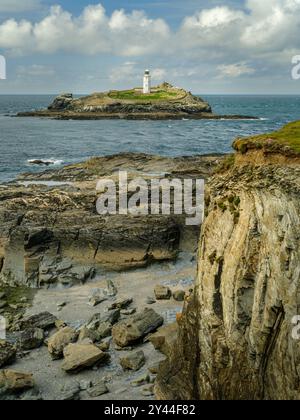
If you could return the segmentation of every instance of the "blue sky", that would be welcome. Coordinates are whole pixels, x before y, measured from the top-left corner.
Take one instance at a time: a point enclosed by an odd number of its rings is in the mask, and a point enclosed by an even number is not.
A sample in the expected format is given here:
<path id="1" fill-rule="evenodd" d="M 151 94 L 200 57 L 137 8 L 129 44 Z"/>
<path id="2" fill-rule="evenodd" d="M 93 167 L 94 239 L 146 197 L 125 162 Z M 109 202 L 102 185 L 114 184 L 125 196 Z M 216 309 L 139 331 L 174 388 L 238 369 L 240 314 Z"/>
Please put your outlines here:
<path id="1" fill-rule="evenodd" d="M 165 80 L 200 94 L 273 93 L 300 93 L 300 82 L 291 79 L 292 57 L 300 54 L 300 0 L 184 0 L 139 0 L 86 0 L 82 1 L 60 0 L 0 0 L 0 53 L 7 59 L 7 80 L 0 80 L 0 93 L 56 93 L 63 91 L 78 93 L 124 88 L 140 85 L 144 68 L 151 68 L 154 84 Z"/>

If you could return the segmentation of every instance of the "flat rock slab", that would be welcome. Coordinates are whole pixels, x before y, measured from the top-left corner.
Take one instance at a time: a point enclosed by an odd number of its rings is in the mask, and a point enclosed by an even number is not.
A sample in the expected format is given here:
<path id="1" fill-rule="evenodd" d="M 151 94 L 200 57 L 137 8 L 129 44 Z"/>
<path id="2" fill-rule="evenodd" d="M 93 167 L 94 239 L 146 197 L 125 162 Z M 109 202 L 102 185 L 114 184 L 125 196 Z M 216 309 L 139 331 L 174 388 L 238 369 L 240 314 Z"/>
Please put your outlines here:
<path id="1" fill-rule="evenodd" d="M 70 344 L 76 342 L 76 341 L 78 337 L 78 333 L 73 329 L 69 327 L 65 327 L 54 334 L 49 338 L 48 343 L 48 350 L 51 356 L 54 360 L 63 357 L 63 352 L 65 348 L 66 347 Z"/>
<path id="2" fill-rule="evenodd" d="M 33 375 L 28 373 L 23 373 L 12 370 L 2 370 L 0 373 L 0 396 L 2 392 L 3 393 L 15 393 L 23 391 L 34 387 Z"/>
<path id="3" fill-rule="evenodd" d="M 148 334 L 155 331 L 162 325 L 164 321 L 163 317 L 158 314 L 152 309 L 147 308 L 142 312 L 137 314 L 131 317 L 126 320 L 120 322 L 113 327 L 112 332 L 113 339 L 116 344 L 121 347 L 126 347 L 137 342 L 143 338 Z"/>
<path id="4" fill-rule="evenodd" d="M 19 330 L 24 330 L 30 328 L 39 328 L 45 330 L 49 329 L 55 326 L 57 319 L 56 317 L 48 312 L 44 312 L 29 317 L 22 320 L 17 326 Z"/>
<path id="5" fill-rule="evenodd" d="M 87 368 L 90 368 L 97 364 L 102 360 L 106 359 L 107 355 L 97 347 L 92 344 L 69 344 L 64 350 L 64 355 L 65 359 L 62 365 L 62 369 L 68 373 L 77 372 Z"/>
<path id="6" fill-rule="evenodd" d="M 172 293 L 169 287 L 164 286 L 160 285 L 157 285 L 154 290 L 155 296 L 157 300 L 168 300 L 171 298 L 172 294 Z"/>

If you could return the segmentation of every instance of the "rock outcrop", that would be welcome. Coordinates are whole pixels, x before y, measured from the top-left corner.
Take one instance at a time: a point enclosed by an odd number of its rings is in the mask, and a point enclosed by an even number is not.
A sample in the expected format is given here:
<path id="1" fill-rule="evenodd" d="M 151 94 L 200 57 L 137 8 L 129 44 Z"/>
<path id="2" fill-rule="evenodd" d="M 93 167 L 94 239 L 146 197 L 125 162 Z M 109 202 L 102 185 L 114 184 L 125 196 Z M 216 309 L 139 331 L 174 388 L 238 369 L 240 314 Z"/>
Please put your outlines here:
<path id="1" fill-rule="evenodd" d="M 158 120 L 187 118 L 188 119 L 217 119 L 224 118 L 233 119 L 246 118 L 243 116 L 221 116 L 213 114 L 211 106 L 201 98 L 193 95 L 183 89 L 175 87 L 167 83 L 152 89 L 151 94 L 144 95 L 140 89 L 134 89 L 126 91 L 112 91 L 101 93 L 95 93 L 85 97 L 75 98 L 69 93 L 59 95 L 49 106 L 47 110 L 19 113 L 18 116 L 23 117 L 42 117 L 58 119 L 81 119 L 85 120 L 110 119 L 151 119 Z M 253 117 L 245 117 L 250 118 L 256 119 Z"/>
<path id="2" fill-rule="evenodd" d="M 99 269 L 120 270 L 146 266 L 155 261 L 175 260 L 184 242 L 191 248 L 195 249 L 199 227 L 186 228 L 185 223 L 185 216 L 125 215 L 100 216 L 96 210 L 97 193 L 96 188 L 98 180 L 105 178 L 113 179 L 118 182 L 118 170 L 128 170 L 129 179 L 140 176 L 146 179 L 153 178 L 153 173 L 162 174 L 158 178 L 170 177 L 207 178 L 221 160 L 220 156 L 170 159 L 144 155 L 125 154 L 95 159 L 83 163 L 66 167 L 58 171 L 50 170 L 36 174 L 21 175 L 19 183 L 14 183 L 0 189 L 0 283 L 12 286 L 25 286 L 35 288 L 52 287 L 56 285 L 70 286 L 83 283 L 94 277 Z"/>
<path id="3" fill-rule="evenodd" d="M 198 274 L 194 294 L 187 299 L 184 313 L 179 322 L 179 338 L 171 350 L 168 361 L 162 366 L 156 385 L 156 396 L 163 399 L 300 399 L 300 341 L 292 334 L 294 317 L 300 313 L 300 160 L 294 142 L 283 141 L 284 148 L 274 148 L 275 140 L 270 136 L 273 145 L 272 150 L 261 147 L 245 147 L 236 154 L 235 159 L 230 158 L 223 170 L 210 180 L 206 195 L 207 215 L 202 228 L 198 260 Z M 295 131 L 291 139 L 299 138 Z"/>

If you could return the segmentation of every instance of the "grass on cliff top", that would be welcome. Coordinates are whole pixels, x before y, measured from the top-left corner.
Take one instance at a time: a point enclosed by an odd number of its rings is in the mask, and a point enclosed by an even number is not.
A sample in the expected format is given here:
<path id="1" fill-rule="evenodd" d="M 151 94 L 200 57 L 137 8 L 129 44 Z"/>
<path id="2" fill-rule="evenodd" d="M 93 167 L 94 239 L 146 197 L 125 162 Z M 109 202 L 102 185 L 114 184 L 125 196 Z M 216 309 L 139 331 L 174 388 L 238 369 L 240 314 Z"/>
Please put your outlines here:
<path id="1" fill-rule="evenodd" d="M 134 90 L 129 90 L 127 91 L 114 91 L 109 93 L 109 97 L 113 99 L 120 100 L 126 100 L 143 101 L 147 100 L 148 101 L 159 101 L 175 99 L 178 95 L 178 93 L 177 92 L 173 92 L 161 90 L 148 94 L 143 94 L 138 92 Z"/>
<path id="2" fill-rule="evenodd" d="M 296 121 L 288 124 L 278 131 L 262 135 L 245 138 L 238 139 L 234 142 L 233 147 L 238 151 L 244 154 L 249 150 L 258 149 L 263 149 L 267 150 L 271 152 L 282 151 L 293 153 L 300 154 L 300 121 Z"/>

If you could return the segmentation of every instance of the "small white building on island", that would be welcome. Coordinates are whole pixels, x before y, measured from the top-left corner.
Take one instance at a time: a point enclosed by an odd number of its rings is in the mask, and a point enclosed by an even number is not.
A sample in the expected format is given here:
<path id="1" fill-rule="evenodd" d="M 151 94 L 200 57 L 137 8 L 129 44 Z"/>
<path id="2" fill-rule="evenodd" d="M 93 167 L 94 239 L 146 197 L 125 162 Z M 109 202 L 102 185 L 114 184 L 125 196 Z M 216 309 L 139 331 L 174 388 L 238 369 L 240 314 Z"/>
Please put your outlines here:
<path id="1" fill-rule="evenodd" d="M 145 70 L 143 82 L 143 94 L 150 94 L 151 92 L 151 77 L 150 72 L 149 70 Z"/>

